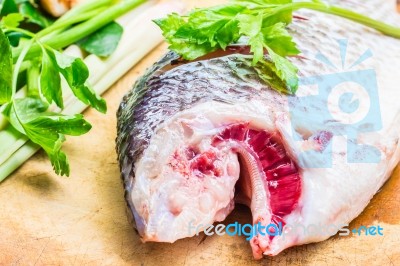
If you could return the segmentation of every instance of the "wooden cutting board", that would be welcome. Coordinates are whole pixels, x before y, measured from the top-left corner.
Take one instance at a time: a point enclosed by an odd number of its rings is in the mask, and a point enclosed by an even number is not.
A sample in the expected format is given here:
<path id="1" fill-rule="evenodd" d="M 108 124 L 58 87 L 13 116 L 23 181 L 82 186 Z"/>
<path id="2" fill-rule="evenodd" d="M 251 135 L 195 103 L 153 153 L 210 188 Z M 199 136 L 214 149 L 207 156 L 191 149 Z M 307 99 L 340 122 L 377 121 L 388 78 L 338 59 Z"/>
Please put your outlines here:
<path id="1" fill-rule="evenodd" d="M 352 222 L 349 228 L 360 226 L 379 225 L 384 228 L 384 236 L 366 236 L 334 237 L 324 242 L 291 248 L 277 256 L 258 261 L 253 260 L 250 247 L 244 237 L 217 236 L 209 237 L 202 241 L 203 235 L 187 239 L 180 240 L 173 244 L 159 243 L 150 243 L 142 244 L 138 236 L 126 218 L 122 186 L 120 180 L 114 144 L 116 133 L 116 110 L 122 96 L 129 90 L 136 79 L 167 50 L 165 43 L 151 53 L 105 94 L 110 109 L 105 116 L 89 109 L 84 113 L 94 127 L 90 133 L 82 137 L 68 139 L 65 149 L 70 159 L 72 171 L 71 178 L 61 178 L 54 174 L 44 153 L 39 152 L 4 182 L 0 184 L 0 265 L 194 265 L 373 265 L 400 265 L 400 171 L 397 170 L 360 216 Z M 236 221 L 247 223 L 251 221 L 250 210 L 239 206 L 228 218 L 228 223 Z M 194 6 L 197 1 L 188 1 Z"/>

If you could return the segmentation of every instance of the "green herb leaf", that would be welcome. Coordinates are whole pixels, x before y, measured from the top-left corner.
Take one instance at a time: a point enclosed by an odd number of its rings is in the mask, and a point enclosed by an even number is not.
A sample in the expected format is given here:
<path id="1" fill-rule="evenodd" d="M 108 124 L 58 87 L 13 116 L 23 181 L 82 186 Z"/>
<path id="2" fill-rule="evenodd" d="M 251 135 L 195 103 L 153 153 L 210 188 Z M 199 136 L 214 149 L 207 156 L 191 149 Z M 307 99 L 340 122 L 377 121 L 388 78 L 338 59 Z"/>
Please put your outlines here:
<path id="1" fill-rule="evenodd" d="M 76 87 L 72 87 L 72 88 L 74 95 L 84 103 L 94 108 L 98 111 L 104 114 L 107 112 L 107 105 L 105 100 L 101 97 L 91 88 L 89 84 L 83 84 Z"/>
<path id="2" fill-rule="evenodd" d="M 163 32 L 163 36 L 164 36 L 166 40 L 170 40 L 173 41 L 173 37 L 176 32 L 179 28 L 185 24 L 185 20 L 180 16 L 176 13 L 170 13 L 166 18 L 153 20 L 153 22 L 159 26 Z"/>
<path id="3" fill-rule="evenodd" d="M 237 17 L 235 16 L 239 13 L 244 11 L 247 7 L 237 4 L 225 5 L 214 7 L 207 9 L 196 9 L 190 13 L 188 18 L 181 17 L 174 13 L 163 19 L 159 19 L 154 21 L 162 30 L 164 36 L 170 44 L 170 49 L 175 51 L 180 54 L 183 58 L 191 60 L 221 48 L 225 49 L 227 45 L 237 41 L 240 37 Z"/>
<path id="4" fill-rule="evenodd" d="M 18 8 L 14 0 L 3 0 L 1 1 L 0 2 L 0 17 L 7 15 L 11 13 L 15 13 L 18 12 Z"/>
<path id="5" fill-rule="evenodd" d="M 1 21 L 2 26 L 6 28 L 15 28 L 19 26 L 20 22 L 24 20 L 24 16 L 19 13 L 11 13 L 4 17 L 3 18 Z"/>
<path id="6" fill-rule="evenodd" d="M 212 47 L 222 47 L 218 40 L 221 35 L 220 30 L 227 24 L 235 20 L 237 14 L 244 11 L 246 8 L 240 5 L 222 5 L 206 9 L 196 9 L 189 14 L 188 23 L 180 27 L 175 34 L 175 37 L 183 39 L 188 38 L 192 40 L 192 43 L 196 43 L 201 44 L 205 42 L 209 42 Z M 240 29 L 236 28 L 231 29 L 237 31 Z M 238 24 L 231 24 L 231 27 L 236 25 Z M 237 40 L 231 40 L 230 44 L 231 43 Z M 238 36 L 237 34 L 232 36 Z"/>
<path id="7" fill-rule="evenodd" d="M 263 21 L 262 15 L 260 14 L 258 15 L 242 14 L 237 16 L 239 23 L 240 33 L 241 35 L 250 37 L 248 42 L 251 47 L 250 51 L 254 54 L 253 60 L 253 64 L 257 63 L 258 61 L 262 60 L 264 54 L 263 39 L 263 35 L 260 33 Z"/>
<path id="8" fill-rule="evenodd" d="M 263 22 L 263 27 L 271 26 L 277 23 L 281 22 L 289 25 L 292 21 L 292 10 L 287 11 L 283 12 L 275 13 L 276 8 L 282 7 L 284 5 L 290 4 L 294 1 L 290 0 L 246 0 L 244 1 L 240 0 L 236 0 L 233 2 L 246 6 L 250 9 L 257 9 L 261 13 L 262 13 L 264 17 Z"/>
<path id="9" fill-rule="evenodd" d="M 241 57 L 237 57 L 237 60 L 242 63 L 246 66 L 253 69 L 257 74 L 259 78 L 269 85 L 275 90 L 281 93 L 290 94 L 294 93 L 295 89 L 289 87 L 287 84 L 278 74 L 275 63 L 270 60 L 261 60 L 254 64 L 251 59 L 251 57 L 239 56 Z M 240 69 L 240 65 L 239 68 L 235 65 L 235 69 Z"/>
<path id="10" fill-rule="evenodd" d="M 250 46 L 250 50 L 253 54 L 253 64 L 255 64 L 263 59 L 264 55 L 264 45 L 263 40 L 264 36 L 260 33 L 258 33 L 258 34 L 250 38 L 248 43 Z"/>
<path id="11" fill-rule="evenodd" d="M 240 34 L 243 35 L 247 36 L 252 37 L 258 34 L 261 30 L 263 19 L 262 14 L 255 15 L 249 14 L 240 14 L 236 16 L 239 21 Z"/>
<path id="12" fill-rule="evenodd" d="M 66 156 L 61 150 L 62 143 L 65 141 L 65 135 L 79 136 L 86 133 L 91 129 L 91 125 L 86 121 L 84 120 L 82 115 L 69 116 L 48 112 L 46 110 L 48 106 L 38 98 L 27 97 L 22 99 L 15 99 L 13 103 L 8 105 L 4 112 L 4 113 L 9 119 L 14 128 L 15 128 L 35 143 L 39 145 L 45 150 L 49 157 L 53 166 L 54 171 L 60 175 L 69 175 L 70 170 Z"/>
<path id="13" fill-rule="evenodd" d="M 283 57 L 297 55 L 301 52 L 297 49 L 296 44 L 293 40 L 291 35 L 289 33 L 286 28 L 286 23 L 277 23 L 275 25 L 263 28 L 261 31 L 264 38 L 264 45 L 269 47 L 276 53 Z"/>
<path id="14" fill-rule="evenodd" d="M 23 121 L 30 121 L 35 119 L 39 117 L 38 113 L 39 114 L 43 113 L 47 110 L 49 105 L 38 98 L 29 97 L 27 98 L 17 99 L 13 102 L 17 102 L 18 110 L 21 110 L 21 113 L 16 114 L 14 106 L 12 102 L 8 104 L 3 112 L 3 114 L 7 116 L 15 129 L 19 131 L 24 134 L 26 133 L 22 125 Z"/>
<path id="15" fill-rule="evenodd" d="M 12 97 L 12 81 L 13 67 L 12 54 L 10 44 L 7 38 L 4 34 L 0 28 L 0 45 L 1 49 L 0 56 L 0 104 L 6 103 L 10 101 Z"/>
<path id="16" fill-rule="evenodd" d="M 62 90 L 60 74 L 64 77 L 75 96 L 84 103 L 93 107 L 100 112 L 105 113 L 107 109 L 105 100 L 98 95 L 91 89 L 87 83 L 87 80 L 89 76 L 89 71 L 82 59 L 69 56 L 47 47 L 42 46 L 42 66 L 40 78 L 40 90 L 47 102 L 51 104 L 54 101 L 59 108 L 64 108 L 62 94 Z"/>
<path id="17" fill-rule="evenodd" d="M 7 32 L 6 35 L 9 41 L 11 46 L 16 47 L 18 47 L 21 37 L 25 36 L 26 35 L 20 32 Z"/>
<path id="18" fill-rule="evenodd" d="M 42 46 L 42 65 L 40 77 L 40 90 L 43 95 L 50 104 L 54 101 L 58 107 L 62 109 L 64 108 L 62 92 L 61 84 L 61 80 L 59 70 L 54 52 L 52 49 L 47 49 Z"/>
<path id="19" fill-rule="evenodd" d="M 79 46 L 86 51 L 97 56 L 106 57 L 112 54 L 116 49 L 122 36 L 123 32 L 123 28 L 116 22 L 112 22 L 99 30 L 80 41 L 78 43 Z"/>
<path id="20" fill-rule="evenodd" d="M 218 33 L 215 37 L 216 41 L 218 42 L 220 47 L 224 50 L 225 50 L 228 45 L 239 40 L 240 36 L 238 28 L 239 28 L 239 24 L 237 20 L 230 20 L 230 21 L 226 23 L 223 27 L 219 29 Z"/>
<path id="21" fill-rule="evenodd" d="M 64 77 L 69 85 L 74 95 L 82 102 L 91 106 L 100 112 L 106 113 L 107 107 L 105 100 L 95 93 L 89 86 L 86 82 L 89 76 L 89 71 L 87 67 L 83 61 L 79 58 L 74 58 L 61 53 L 56 51 L 54 51 L 59 71 Z"/>
<path id="22" fill-rule="evenodd" d="M 33 6 L 30 2 L 26 1 L 19 5 L 19 13 L 23 15 L 27 20 L 28 22 L 33 23 L 40 26 L 40 27 L 45 28 L 49 26 L 54 22 L 46 16 L 38 9 Z"/>
<path id="23" fill-rule="evenodd" d="M 174 51 L 179 51 L 183 58 L 187 60 L 193 60 L 216 50 L 218 49 L 214 47 L 211 47 L 208 43 L 201 44 L 197 44 L 189 43 L 185 45 L 180 44 L 176 43 L 169 46 L 169 50 L 170 49 Z"/>
<path id="24" fill-rule="evenodd" d="M 298 78 L 297 74 L 298 70 L 296 66 L 293 65 L 290 61 L 283 57 L 277 54 L 271 49 L 267 46 L 268 53 L 273 65 L 271 68 L 279 78 L 281 80 L 287 85 L 288 89 L 287 93 L 292 94 L 293 94 L 297 91 L 298 85 Z"/>

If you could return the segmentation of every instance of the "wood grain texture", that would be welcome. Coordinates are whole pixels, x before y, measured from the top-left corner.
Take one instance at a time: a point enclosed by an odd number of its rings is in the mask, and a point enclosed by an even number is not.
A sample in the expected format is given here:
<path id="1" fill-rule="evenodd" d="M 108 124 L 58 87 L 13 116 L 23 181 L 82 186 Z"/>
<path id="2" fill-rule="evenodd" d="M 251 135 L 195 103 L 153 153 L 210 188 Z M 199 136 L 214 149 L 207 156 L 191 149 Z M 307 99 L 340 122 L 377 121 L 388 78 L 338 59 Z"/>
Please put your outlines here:
<path id="1" fill-rule="evenodd" d="M 166 51 L 166 44 L 159 47 L 145 58 L 105 94 L 110 109 L 105 116 L 93 110 L 86 110 L 85 115 L 94 126 L 91 132 L 83 137 L 70 138 L 64 147 L 71 161 L 72 174 L 70 178 L 60 178 L 54 174 L 44 153 L 40 152 L 0 185 L 0 265 L 248 265 L 400 265 L 400 171 L 397 170 L 360 216 L 351 223 L 350 228 L 362 225 L 380 224 L 384 229 L 384 236 L 370 236 L 334 237 L 324 242 L 291 248 L 277 256 L 258 261 L 253 260 L 250 247 L 244 237 L 216 236 L 207 238 L 202 242 L 203 236 L 180 240 L 173 244 L 157 243 L 142 244 L 133 227 L 128 223 L 125 212 L 125 205 L 115 152 L 116 120 L 115 113 L 121 98 L 130 88 L 139 75 Z M 244 223 L 251 222 L 251 215 L 247 208 L 239 206 L 228 218 L 227 223 L 238 221 Z M 216 1 L 202 1 L 202 6 Z M 195 1 L 189 1 L 191 6 L 200 4 Z"/>

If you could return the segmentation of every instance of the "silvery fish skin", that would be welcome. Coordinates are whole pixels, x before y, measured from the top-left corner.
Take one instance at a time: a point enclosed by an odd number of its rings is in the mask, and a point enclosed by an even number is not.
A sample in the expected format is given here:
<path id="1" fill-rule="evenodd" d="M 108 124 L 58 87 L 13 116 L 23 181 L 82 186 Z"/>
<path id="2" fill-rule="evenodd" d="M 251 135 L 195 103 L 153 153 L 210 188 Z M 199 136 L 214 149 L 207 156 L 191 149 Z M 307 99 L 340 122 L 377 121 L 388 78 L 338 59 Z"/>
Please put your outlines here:
<path id="1" fill-rule="evenodd" d="M 314 233 L 303 231 L 291 231 L 286 227 L 285 235 L 275 236 L 256 234 L 250 241 L 254 257 L 258 259 L 265 255 L 274 255 L 291 246 L 325 240 L 360 214 L 374 195 L 389 177 L 400 158 L 400 108 L 398 103 L 400 78 L 396 70 L 400 69 L 400 41 L 344 19 L 311 11 L 300 11 L 295 14 L 305 19 L 295 19 L 289 28 L 302 52 L 302 57 L 290 59 L 299 69 L 301 84 L 295 97 L 279 94 L 258 78 L 254 70 L 243 63 L 249 56 L 234 51 L 223 55 L 191 62 L 181 62 L 176 54 L 170 52 L 152 66 L 124 98 L 118 112 L 118 127 L 117 148 L 127 203 L 140 235 L 144 241 L 174 242 L 178 239 L 195 235 L 195 231 L 188 230 L 189 226 L 205 225 L 224 220 L 232 210 L 235 202 L 247 204 L 252 212 L 254 224 L 266 225 L 336 225 L 335 232 L 329 231 Z M 340 5 L 385 21 L 400 26 L 400 17 L 395 11 L 395 1 L 335 1 Z M 358 101 L 353 100 L 352 95 L 358 96 Z"/>

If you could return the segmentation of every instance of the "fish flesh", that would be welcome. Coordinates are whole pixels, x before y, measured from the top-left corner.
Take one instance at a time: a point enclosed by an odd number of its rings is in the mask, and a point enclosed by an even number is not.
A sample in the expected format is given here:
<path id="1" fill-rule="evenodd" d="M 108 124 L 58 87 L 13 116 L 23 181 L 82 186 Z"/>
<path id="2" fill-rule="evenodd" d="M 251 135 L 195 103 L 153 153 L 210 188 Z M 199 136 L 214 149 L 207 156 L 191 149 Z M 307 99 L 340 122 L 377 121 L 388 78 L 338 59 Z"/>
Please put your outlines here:
<path id="1" fill-rule="evenodd" d="M 231 46 L 227 51 L 214 53 L 194 61 L 183 61 L 173 52 L 168 53 L 145 73 L 123 99 L 118 112 L 117 150 L 129 212 L 143 241 L 173 242 L 196 234 L 187 230 L 189 225 L 205 225 L 224 220 L 238 202 L 251 208 L 253 225 L 283 225 L 286 235 L 256 234 L 250 241 L 254 257 L 259 259 L 266 255 L 275 255 L 289 247 L 328 239 L 361 213 L 373 196 L 390 176 L 400 159 L 400 108 L 398 102 L 400 95 L 400 76 L 397 72 L 400 67 L 400 41 L 348 20 L 312 11 L 298 11 L 289 29 L 302 52 L 302 56 L 289 59 L 299 68 L 300 86 L 296 96 L 281 95 L 259 79 L 254 69 L 243 63 L 250 58 L 244 46 Z M 345 7 L 395 25 L 400 25 L 400 16 L 395 12 L 396 1 L 330 1 Z M 307 227 L 317 225 L 337 225 L 334 231 L 330 230 L 311 233 L 285 226 L 297 224 Z"/>

